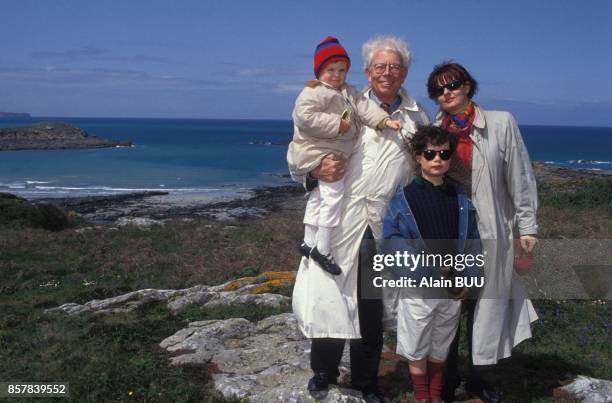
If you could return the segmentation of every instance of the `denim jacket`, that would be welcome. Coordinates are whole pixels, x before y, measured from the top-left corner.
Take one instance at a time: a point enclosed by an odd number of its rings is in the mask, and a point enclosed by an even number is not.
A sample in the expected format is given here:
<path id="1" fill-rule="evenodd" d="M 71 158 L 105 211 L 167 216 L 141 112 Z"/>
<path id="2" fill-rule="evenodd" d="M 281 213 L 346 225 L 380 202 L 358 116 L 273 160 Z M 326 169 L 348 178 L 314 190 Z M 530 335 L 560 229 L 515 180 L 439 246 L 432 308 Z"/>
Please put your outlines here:
<path id="1" fill-rule="evenodd" d="M 405 196 L 403 187 L 399 187 L 391 200 L 384 218 L 383 229 L 383 240 L 380 245 L 382 253 L 395 255 L 398 251 L 402 253 L 407 252 L 411 254 L 427 253 L 428 248 L 423 240 L 414 216 Z M 477 224 L 476 210 L 468 198 L 465 191 L 457 182 L 447 181 L 448 186 L 453 186 L 456 191 L 459 211 L 458 224 L 458 230 L 457 255 L 462 254 L 476 256 L 482 253 L 482 249 Z M 411 270 L 403 266 L 390 265 L 386 267 L 396 276 L 413 278 L 418 280 L 424 276 L 439 276 L 439 267 L 420 265 Z M 476 276 L 483 273 L 483 268 L 474 266 L 467 267 L 461 271 L 457 271 L 456 275 L 467 277 Z"/>

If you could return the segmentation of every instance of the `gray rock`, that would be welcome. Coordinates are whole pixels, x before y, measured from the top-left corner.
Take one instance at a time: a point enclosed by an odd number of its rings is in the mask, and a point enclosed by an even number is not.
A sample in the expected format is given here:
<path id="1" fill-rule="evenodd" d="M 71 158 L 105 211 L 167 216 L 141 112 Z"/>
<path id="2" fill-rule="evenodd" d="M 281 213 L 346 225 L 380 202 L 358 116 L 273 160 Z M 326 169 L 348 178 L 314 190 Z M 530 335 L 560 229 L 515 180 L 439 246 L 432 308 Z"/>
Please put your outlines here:
<path id="1" fill-rule="evenodd" d="M 239 339 L 246 337 L 251 334 L 254 329 L 254 325 L 248 320 L 240 318 L 233 318 L 225 320 L 216 320 L 191 323 L 187 329 L 183 329 L 161 342 L 159 346 L 170 352 L 177 354 L 202 352 L 209 351 L 216 353 L 224 351 L 223 343 L 226 339 L 235 338 Z"/>
<path id="2" fill-rule="evenodd" d="M 304 386 L 299 390 L 288 388 L 279 387 L 267 390 L 249 400 L 259 403 L 315 403 L 323 400 L 327 403 L 361 403 L 365 402 L 361 393 L 353 389 L 343 388 L 333 385 L 327 394 L 320 394 L 317 396 L 311 396 Z"/>
<path id="3" fill-rule="evenodd" d="M 215 320 L 190 323 L 188 328 L 179 331 L 161 342 L 159 346 L 174 355 L 171 359 L 171 365 L 198 364 L 205 364 L 214 369 L 213 380 L 214 388 L 226 397 L 248 398 L 252 402 L 314 402 L 325 396 L 319 395 L 313 397 L 306 391 L 306 385 L 312 374 L 309 363 L 310 341 L 304 338 L 298 328 L 297 320 L 291 312 L 266 318 L 256 323 L 252 323 L 244 319 Z M 361 393 L 354 390 L 333 386 L 327 395 L 326 402 L 363 402 Z"/>
<path id="4" fill-rule="evenodd" d="M 246 218 L 260 218 L 264 217 L 268 210 L 262 208 L 252 207 L 234 207 L 236 208 L 212 209 L 207 211 L 197 212 L 196 211 L 196 215 L 212 219 L 219 221 L 232 221 L 237 219 Z"/>
<path id="5" fill-rule="evenodd" d="M 86 312 L 91 312 L 90 308 L 86 306 L 73 303 L 67 303 L 58 307 L 45 310 L 45 313 L 64 313 L 70 315 L 80 314 Z"/>
<path id="6" fill-rule="evenodd" d="M 290 300 L 289 298 L 278 294 L 265 293 L 263 294 L 239 294 L 235 292 L 220 292 L 215 295 L 215 297 L 204 304 L 205 307 L 212 307 L 217 306 L 247 304 L 258 306 L 264 306 L 276 308 L 279 308 L 283 306 L 287 306 Z"/>
<path id="7" fill-rule="evenodd" d="M 578 376 L 574 381 L 555 390 L 555 396 L 560 397 L 564 397 L 573 399 L 577 399 L 582 402 L 589 403 L 608 403 L 612 402 L 612 382 L 608 380 L 604 380 L 582 376 Z"/>
<path id="8" fill-rule="evenodd" d="M 210 361 L 214 353 L 207 351 L 202 351 L 204 352 L 199 352 L 191 354 L 184 354 L 180 356 L 172 357 L 170 361 L 172 365 L 181 365 L 200 364 L 204 364 Z"/>
<path id="9" fill-rule="evenodd" d="M 143 229 L 148 229 L 152 226 L 157 225 L 163 226 L 164 222 L 159 220 L 155 220 L 150 218 L 140 217 L 121 217 L 116 220 L 115 224 L 119 227 L 132 226 L 137 227 Z"/>
<path id="10" fill-rule="evenodd" d="M 174 290 L 145 289 L 101 300 L 93 300 L 81 305 L 74 303 L 67 303 L 58 307 L 47 309 L 44 313 L 62 313 L 73 315 L 87 312 L 100 313 L 110 313 L 129 312 L 143 305 L 153 302 L 165 302 L 170 310 L 175 313 L 191 305 L 196 304 L 205 307 L 228 306 L 242 304 L 247 304 L 277 308 L 290 305 L 290 298 L 276 294 L 250 294 L 249 291 L 259 285 L 255 284 L 242 285 L 233 291 L 224 291 L 225 284 L 211 287 L 200 285 L 186 289 Z"/>
<path id="11" fill-rule="evenodd" d="M 197 292 L 187 293 L 172 300 L 167 304 L 168 308 L 173 312 L 177 312 L 190 305 L 195 304 L 202 305 L 206 303 L 216 295 L 219 294 L 215 292 L 199 291 L 195 291 Z"/>

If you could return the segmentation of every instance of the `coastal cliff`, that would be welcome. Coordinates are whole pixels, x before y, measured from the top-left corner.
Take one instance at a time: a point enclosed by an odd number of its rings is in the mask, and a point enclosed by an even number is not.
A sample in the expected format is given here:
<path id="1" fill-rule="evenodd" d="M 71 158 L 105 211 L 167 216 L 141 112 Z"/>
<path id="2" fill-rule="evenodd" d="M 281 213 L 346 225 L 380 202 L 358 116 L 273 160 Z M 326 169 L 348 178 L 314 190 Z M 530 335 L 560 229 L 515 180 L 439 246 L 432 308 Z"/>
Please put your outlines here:
<path id="1" fill-rule="evenodd" d="M 26 127 L 8 128 L 0 129 L 0 151 L 43 149 L 73 149 L 96 148 L 123 146 L 130 146 L 133 144 L 128 141 L 122 141 L 110 140 L 90 135 L 85 131 L 67 123 L 55 122 L 51 123 L 41 122 Z"/>

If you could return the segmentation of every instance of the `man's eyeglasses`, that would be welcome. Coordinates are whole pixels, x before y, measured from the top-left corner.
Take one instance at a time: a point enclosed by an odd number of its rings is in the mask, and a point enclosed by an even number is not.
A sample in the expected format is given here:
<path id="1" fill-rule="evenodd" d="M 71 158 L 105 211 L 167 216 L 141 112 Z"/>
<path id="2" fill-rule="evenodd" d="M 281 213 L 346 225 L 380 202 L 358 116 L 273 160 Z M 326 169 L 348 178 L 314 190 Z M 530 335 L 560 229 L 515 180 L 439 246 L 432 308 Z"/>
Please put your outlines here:
<path id="1" fill-rule="evenodd" d="M 445 161 L 450 159 L 452 155 L 452 154 L 451 150 L 447 149 L 439 150 L 434 150 L 428 149 L 424 151 L 423 150 L 422 154 L 425 159 L 429 161 L 433 160 L 436 156 L 436 154 L 440 156 L 441 159 Z"/>
<path id="2" fill-rule="evenodd" d="M 371 67 L 376 74 L 380 75 L 385 73 L 388 67 L 390 73 L 394 75 L 399 75 L 403 68 L 403 65 L 401 64 L 382 63 L 378 63 L 371 66 Z"/>
<path id="3" fill-rule="evenodd" d="M 450 82 L 440 86 L 434 89 L 433 94 L 436 98 L 440 96 L 444 93 L 444 89 L 448 89 L 450 91 L 456 90 L 460 88 L 465 82 L 464 80 L 459 79 L 455 79 Z"/>

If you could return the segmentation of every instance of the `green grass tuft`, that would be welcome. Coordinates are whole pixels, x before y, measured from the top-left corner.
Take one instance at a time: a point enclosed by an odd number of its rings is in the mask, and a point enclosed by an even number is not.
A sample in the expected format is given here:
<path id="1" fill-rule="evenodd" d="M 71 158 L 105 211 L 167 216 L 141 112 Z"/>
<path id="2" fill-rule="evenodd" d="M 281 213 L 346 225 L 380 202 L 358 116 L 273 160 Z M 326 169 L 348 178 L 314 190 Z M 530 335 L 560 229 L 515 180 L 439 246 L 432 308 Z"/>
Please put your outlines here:
<path id="1" fill-rule="evenodd" d="M 553 190 L 545 191 L 545 196 L 543 199 L 543 204 L 561 208 L 576 210 L 589 210 L 593 209 L 602 210 L 612 217 L 612 179 L 589 181 L 584 183 L 581 187 L 572 191 L 555 191 Z"/>

